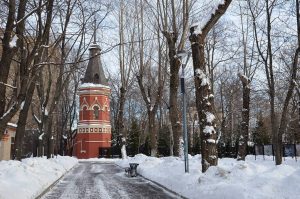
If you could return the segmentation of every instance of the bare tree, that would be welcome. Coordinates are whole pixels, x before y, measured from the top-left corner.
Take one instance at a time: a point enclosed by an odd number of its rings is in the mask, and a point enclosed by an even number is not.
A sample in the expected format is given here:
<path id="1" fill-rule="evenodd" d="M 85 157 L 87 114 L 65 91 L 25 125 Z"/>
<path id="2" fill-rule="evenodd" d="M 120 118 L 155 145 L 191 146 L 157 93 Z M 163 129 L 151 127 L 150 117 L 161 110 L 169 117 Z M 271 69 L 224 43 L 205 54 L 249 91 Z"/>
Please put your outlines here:
<path id="1" fill-rule="evenodd" d="M 16 140 L 18 149 L 16 150 L 20 149 L 20 145 L 22 140 L 22 133 L 23 132 L 19 133 L 26 123 L 26 119 L 24 119 L 27 110 L 26 110 L 30 102 L 36 79 L 36 73 L 40 70 L 40 66 L 38 65 L 40 60 L 38 55 L 42 56 L 45 51 L 42 46 L 46 44 L 49 39 L 49 35 L 52 19 L 53 1 L 48 1 L 45 3 L 41 1 L 37 2 L 32 5 L 28 5 L 28 1 L 22 1 L 18 6 L 18 17 L 16 23 L 16 27 L 17 25 L 15 36 L 17 39 L 16 46 L 12 48 L 19 50 L 14 52 L 18 54 L 11 54 L 11 56 L 17 56 L 19 67 L 18 77 L 20 80 L 14 95 L 15 97 L 7 112 L 1 117 L 0 126 L 0 130 L 2 134 L 4 131 L 2 127 L 6 128 L 6 124 L 19 109 L 21 107 L 21 111 L 20 115 L 22 122 L 20 120 L 20 129 L 16 131 L 18 134 Z M 38 17 L 36 18 L 40 21 L 35 25 L 39 28 L 34 38 L 30 37 L 25 30 L 26 23 L 30 23 L 27 18 L 36 13 Z M 7 64 L 6 68 L 10 69 L 11 61 L 4 59 L 13 59 L 9 56 L 2 56 L 3 61 Z M 40 14 L 45 9 L 45 23 L 43 24 L 42 18 Z M 32 10 L 28 11 L 25 8 L 33 6 Z M 15 1 L 11 1 L 12 4 L 15 4 Z M 10 9 L 16 5 L 12 5 L 11 5 Z M 25 103 L 25 99 L 28 99 L 27 103 Z M 5 108 L 5 101 L 3 105 Z M 17 155 L 20 156 L 20 153 Z M 10 46 L 7 47 L 11 48 Z"/>
<path id="2" fill-rule="evenodd" d="M 196 104 L 199 117 L 201 140 L 202 167 L 202 172 L 204 172 L 211 166 L 217 165 L 218 160 L 216 144 L 217 136 L 215 129 L 214 118 L 212 107 L 212 102 L 214 97 L 211 93 L 208 71 L 205 62 L 205 39 L 208 33 L 217 22 L 220 18 L 225 12 L 232 1 L 230 0 L 225 0 L 224 3 L 219 5 L 214 14 L 212 14 L 210 18 L 202 27 L 198 27 L 192 26 L 190 29 L 191 34 L 190 36 L 190 40 L 192 47 L 192 52 L 193 62 L 195 74 L 195 89 L 197 99 Z M 196 28 L 200 29 L 200 31 L 196 31 Z"/>
<path id="3" fill-rule="evenodd" d="M 170 78 L 169 83 L 169 116 L 172 127 L 171 131 L 173 135 L 174 149 L 173 149 L 175 157 L 179 155 L 181 133 L 182 127 L 180 120 L 180 111 L 178 103 L 179 70 L 181 65 L 180 59 L 177 55 L 178 50 L 183 50 L 185 46 L 188 28 L 190 5 L 189 0 L 184 0 L 179 3 L 175 0 L 167 1 L 169 0 L 164 0 L 162 1 L 157 1 L 157 5 L 156 12 L 158 24 L 159 29 L 160 29 L 167 41 L 168 54 L 169 62 Z"/>
<path id="4" fill-rule="evenodd" d="M 141 0 L 140 5 L 140 19 L 138 24 L 139 46 L 139 58 L 136 63 L 138 66 L 137 80 L 143 99 L 146 104 L 148 120 L 148 127 L 150 138 L 151 156 L 157 156 L 157 139 L 156 118 L 156 114 L 162 98 L 162 93 L 164 86 L 165 73 L 163 71 L 164 66 L 162 56 L 163 56 L 162 49 L 162 44 L 160 40 L 160 31 L 156 28 L 157 39 L 158 51 L 156 56 L 158 56 L 158 60 L 157 62 L 153 60 L 154 54 L 153 48 L 155 45 L 154 43 L 150 44 L 153 45 L 147 48 L 150 55 L 145 56 L 145 47 L 144 43 L 145 39 L 144 24 L 144 5 Z M 153 71 L 153 62 L 157 64 L 157 71 Z M 145 79 L 147 79 L 149 83 L 145 84 Z M 154 23 L 158 24 L 157 19 Z"/>
<path id="5" fill-rule="evenodd" d="M 124 0 L 120 1 L 119 14 L 119 37 L 120 41 L 119 50 L 119 71 L 121 83 L 119 90 L 118 97 L 119 95 L 118 102 L 118 109 L 115 128 L 117 131 L 117 135 L 121 137 L 122 147 L 122 158 L 126 158 L 127 154 L 126 153 L 126 138 L 124 126 L 124 108 L 126 100 L 126 95 L 128 88 L 129 83 L 131 76 L 133 61 L 134 43 L 136 30 L 133 26 L 127 26 L 131 23 L 135 23 L 136 19 L 135 16 L 130 16 L 131 12 L 127 10 L 129 6 L 124 5 Z M 128 48 L 126 48 L 125 41 L 125 36 L 128 36 Z M 123 13 L 127 13 L 128 17 Z M 134 19 L 132 22 L 132 18 Z"/>
<path id="6" fill-rule="evenodd" d="M 238 155 L 237 160 L 245 160 L 247 153 L 247 148 L 249 137 L 249 131 L 250 109 L 250 86 L 251 80 L 255 74 L 255 72 L 260 64 L 256 63 L 253 63 L 254 55 L 254 42 L 249 41 L 250 39 L 249 32 L 250 28 L 248 10 L 248 6 L 244 7 L 240 1 L 239 6 L 241 26 L 242 39 L 241 43 L 242 49 L 242 56 L 243 54 L 242 61 L 242 72 L 238 74 L 242 84 L 243 102 L 242 113 L 241 130 L 239 138 L 238 151 Z M 248 42 L 252 43 L 249 51 L 248 49 Z M 247 11 L 245 14 L 245 10 Z"/>
<path id="7" fill-rule="evenodd" d="M 280 165 L 282 162 L 282 136 L 286 129 L 287 125 L 287 116 L 289 103 L 292 96 L 295 85 L 294 82 L 296 78 L 297 70 L 298 59 L 299 49 L 299 5 L 298 0 L 296 2 L 296 10 L 298 42 L 289 76 L 289 84 L 286 96 L 283 104 L 279 126 L 277 124 L 276 113 L 275 106 L 276 108 L 275 100 L 276 94 L 274 74 L 274 67 L 275 52 L 279 50 L 274 50 L 274 43 L 272 38 L 273 24 L 274 20 L 272 19 L 272 15 L 276 7 L 280 2 L 276 1 L 271 1 L 265 0 L 262 5 L 257 2 L 253 2 L 247 1 L 249 6 L 253 22 L 255 42 L 258 53 L 263 62 L 267 79 L 268 90 L 270 107 L 271 125 L 272 131 L 272 142 L 274 147 L 275 157 L 275 161 L 276 165 Z M 257 20 L 261 14 L 262 12 L 266 18 L 266 30 L 264 30 L 266 39 L 265 45 L 260 42 L 259 34 L 258 31 L 260 30 Z M 261 7 L 264 9 L 263 13 Z"/>

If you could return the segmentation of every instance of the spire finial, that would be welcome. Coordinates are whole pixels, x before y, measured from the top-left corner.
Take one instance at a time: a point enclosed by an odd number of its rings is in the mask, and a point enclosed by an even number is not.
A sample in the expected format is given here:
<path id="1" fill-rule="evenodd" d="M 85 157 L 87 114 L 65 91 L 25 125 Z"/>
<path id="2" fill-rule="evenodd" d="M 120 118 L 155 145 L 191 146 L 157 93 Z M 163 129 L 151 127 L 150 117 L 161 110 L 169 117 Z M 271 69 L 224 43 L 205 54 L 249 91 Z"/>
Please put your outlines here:
<path id="1" fill-rule="evenodd" d="M 94 44 L 96 44 L 96 39 L 97 27 L 96 16 L 94 19 Z"/>

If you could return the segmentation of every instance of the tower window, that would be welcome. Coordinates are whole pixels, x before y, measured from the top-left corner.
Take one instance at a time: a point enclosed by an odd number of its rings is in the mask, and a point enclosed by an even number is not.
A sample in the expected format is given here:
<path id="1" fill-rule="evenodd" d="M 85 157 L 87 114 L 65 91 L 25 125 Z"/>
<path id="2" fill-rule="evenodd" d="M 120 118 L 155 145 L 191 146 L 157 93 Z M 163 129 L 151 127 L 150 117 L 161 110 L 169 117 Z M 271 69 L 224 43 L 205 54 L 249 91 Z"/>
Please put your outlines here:
<path id="1" fill-rule="evenodd" d="M 99 83 L 99 75 L 96 73 L 94 76 L 94 83 Z"/>
<path id="2" fill-rule="evenodd" d="M 82 119 L 85 120 L 87 119 L 87 106 L 84 106 L 83 108 L 82 115 Z"/>
<path id="3" fill-rule="evenodd" d="M 94 108 L 94 119 L 99 119 L 99 107 L 98 106 L 94 106 L 93 110 Z"/>

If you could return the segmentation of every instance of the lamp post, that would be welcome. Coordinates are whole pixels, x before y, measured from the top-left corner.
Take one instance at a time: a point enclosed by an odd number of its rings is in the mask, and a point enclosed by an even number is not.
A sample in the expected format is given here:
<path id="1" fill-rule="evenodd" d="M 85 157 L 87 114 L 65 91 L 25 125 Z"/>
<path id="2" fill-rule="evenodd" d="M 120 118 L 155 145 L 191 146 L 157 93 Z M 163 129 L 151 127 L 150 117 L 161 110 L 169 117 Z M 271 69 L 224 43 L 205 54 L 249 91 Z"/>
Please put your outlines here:
<path id="1" fill-rule="evenodd" d="M 182 112 L 183 128 L 183 132 L 184 150 L 184 156 L 185 168 L 185 172 L 187 173 L 189 172 L 188 153 L 188 141 L 187 128 L 186 109 L 186 105 L 185 86 L 185 73 L 184 71 L 190 57 L 191 53 L 183 50 L 177 52 L 177 55 L 181 62 L 182 67 L 182 71 L 180 80 L 181 84 L 182 105 Z M 186 59 L 184 63 L 183 62 L 183 58 L 186 57 Z"/>

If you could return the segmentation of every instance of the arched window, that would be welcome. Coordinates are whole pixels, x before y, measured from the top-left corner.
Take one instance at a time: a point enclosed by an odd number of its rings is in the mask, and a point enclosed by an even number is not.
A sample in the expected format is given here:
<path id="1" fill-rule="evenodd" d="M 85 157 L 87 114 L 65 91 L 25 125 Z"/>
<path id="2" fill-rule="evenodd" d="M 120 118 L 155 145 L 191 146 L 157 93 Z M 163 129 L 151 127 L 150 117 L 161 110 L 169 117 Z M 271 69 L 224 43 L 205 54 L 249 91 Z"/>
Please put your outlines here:
<path id="1" fill-rule="evenodd" d="M 99 119 L 99 107 L 98 106 L 94 106 L 93 111 L 94 109 L 94 119 Z"/>
<path id="2" fill-rule="evenodd" d="M 94 76 L 94 83 L 99 83 L 99 75 L 96 73 Z"/>
<path id="3" fill-rule="evenodd" d="M 82 119 L 85 120 L 87 119 L 87 106 L 84 106 L 83 108 L 82 115 Z"/>

